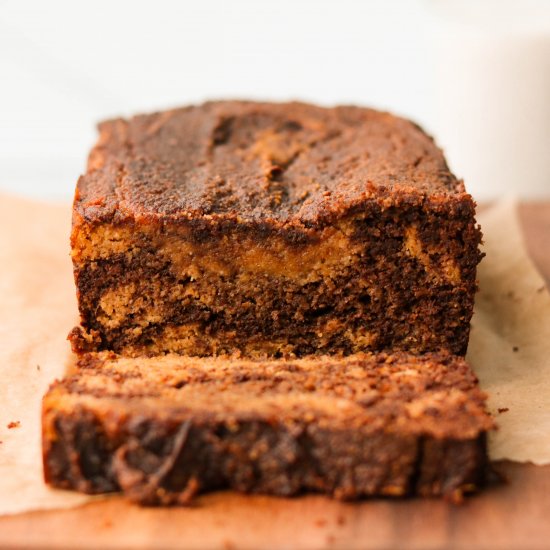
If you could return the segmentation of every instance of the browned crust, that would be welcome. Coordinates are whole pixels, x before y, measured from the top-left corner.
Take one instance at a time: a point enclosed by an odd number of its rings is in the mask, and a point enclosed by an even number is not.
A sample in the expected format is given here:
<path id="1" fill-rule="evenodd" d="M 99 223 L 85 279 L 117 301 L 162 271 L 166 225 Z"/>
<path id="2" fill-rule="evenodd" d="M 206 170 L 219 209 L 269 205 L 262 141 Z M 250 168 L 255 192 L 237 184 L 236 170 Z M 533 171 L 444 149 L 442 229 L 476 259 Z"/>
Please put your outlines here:
<path id="1" fill-rule="evenodd" d="M 323 224 L 371 198 L 393 204 L 403 201 L 430 201 L 435 209 L 452 198 L 460 200 L 466 197 L 463 184 L 449 171 L 441 151 L 419 127 L 404 119 L 370 109 L 351 107 L 324 108 L 302 103 L 260 103 L 236 101 L 220 101 L 142 116 L 105 122 L 100 125 L 100 140 L 90 155 L 87 173 L 79 180 L 75 200 L 75 223 L 117 223 L 130 220 L 146 223 L 186 220 L 220 221 L 258 224 L 269 228 L 303 231 Z"/>
<path id="2" fill-rule="evenodd" d="M 76 375 L 53 385 L 43 402 L 43 449 L 46 482 L 58 487 L 93 493 L 121 490 L 130 498 L 143 504 L 185 504 L 198 492 L 222 488 L 290 496 L 306 491 L 322 492 L 338 498 L 351 499 L 377 495 L 457 496 L 483 485 L 487 468 L 486 435 L 494 423 L 484 410 L 484 395 L 478 390 L 476 377 L 462 360 L 444 354 L 418 357 L 404 355 L 360 355 L 344 359 L 329 358 L 262 362 L 172 357 L 129 360 L 106 354 L 85 356 Z"/>

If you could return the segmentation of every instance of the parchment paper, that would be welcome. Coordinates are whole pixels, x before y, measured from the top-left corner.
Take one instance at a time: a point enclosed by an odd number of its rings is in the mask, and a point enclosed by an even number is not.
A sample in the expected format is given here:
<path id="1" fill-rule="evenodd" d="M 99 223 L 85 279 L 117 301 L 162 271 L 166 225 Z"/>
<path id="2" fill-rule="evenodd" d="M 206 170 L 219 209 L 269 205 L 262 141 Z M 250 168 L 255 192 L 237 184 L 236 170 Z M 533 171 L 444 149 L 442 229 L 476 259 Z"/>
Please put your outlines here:
<path id="1" fill-rule="evenodd" d="M 66 335 L 77 320 L 75 294 L 69 255 L 70 206 L 39 203 L 0 194 L 0 442 L 0 515 L 40 509 L 74 507 L 91 499 L 87 496 L 48 489 L 43 483 L 40 441 L 40 403 L 49 383 L 63 375 L 71 357 Z M 542 464 L 550 462 L 550 360 L 550 298 L 541 278 L 529 260 L 523 245 L 513 203 L 499 204 L 478 216 L 484 232 L 487 257 L 482 263 L 479 274 L 481 285 L 474 318 L 469 357 L 481 379 L 482 386 L 490 395 L 489 405 L 501 427 L 491 440 L 490 453 L 493 459 L 505 458 Z M 508 410 L 498 414 L 498 408 Z"/>
<path id="2" fill-rule="evenodd" d="M 70 206 L 46 204 L 11 197 L 0 194 L 0 442 L 0 514 L 37 509 L 74 506 L 86 501 L 86 496 L 49 490 L 42 481 L 40 414 L 41 398 L 54 378 L 63 376 L 70 354 L 70 348 L 65 337 L 77 319 L 75 290 L 69 255 Z M 17 427 L 8 428 L 9 423 L 16 423 Z"/>
<path id="3" fill-rule="evenodd" d="M 484 234 L 484 251 L 487 255 L 480 264 L 478 274 L 480 289 L 477 297 L 467 358 L 475 369 L 482 387 L 489 395 L 489 408 L 495 417 L 500 429 L 490 436 L 490 455 L 493 460 L 508 459 L 520 462 L 532 462 L 540 465 L 550 463 L 550 295 L 542 278 L 533 265 L 525 248 L 517 215 L 517 206 L 510 202 L 497 205 L 477 216 Z"/>

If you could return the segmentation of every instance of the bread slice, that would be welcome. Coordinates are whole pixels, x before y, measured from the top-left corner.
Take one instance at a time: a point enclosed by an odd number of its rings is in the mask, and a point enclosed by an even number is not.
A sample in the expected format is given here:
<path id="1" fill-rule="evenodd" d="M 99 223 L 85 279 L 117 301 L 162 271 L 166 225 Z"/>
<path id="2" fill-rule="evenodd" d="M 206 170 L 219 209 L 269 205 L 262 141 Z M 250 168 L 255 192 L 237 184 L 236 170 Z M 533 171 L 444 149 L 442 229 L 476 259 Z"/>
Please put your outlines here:
<path id="1" fill-rule="evenodd" d="M 43 451 L 46 482 L 56 487 L 96 494 L 120 490 L 134 501 L 148 505 L 186 503 L 198 492 L 226 488 L 247 492 L 291 496 L 309 490 L 348 500 L 373 495 L 396 496 L 458 496 L 483 484 L 487 470 L 486 437 L 494 422 L 485 409 L 485 398 L 470 367 L 461 359 L 447 354 L 409 355 L 404 353 L 259 361 L 217 358 L 195 358 L 170 355 L 154 358 L 123 358 L 107 352 L 82 356 L 76 373 L 53 384 L 43 401 Z"/>

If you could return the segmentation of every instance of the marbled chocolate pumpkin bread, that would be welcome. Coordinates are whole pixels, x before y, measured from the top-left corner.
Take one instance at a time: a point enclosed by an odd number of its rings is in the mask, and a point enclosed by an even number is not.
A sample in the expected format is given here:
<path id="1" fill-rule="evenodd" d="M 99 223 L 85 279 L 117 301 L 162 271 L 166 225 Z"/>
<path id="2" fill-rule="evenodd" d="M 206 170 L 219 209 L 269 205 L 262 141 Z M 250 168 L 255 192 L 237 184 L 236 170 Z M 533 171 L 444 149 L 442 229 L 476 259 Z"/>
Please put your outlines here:
<path id="1" fill-rule="evenodd" d="M 110 350 L 130 356 L 176 353 L 204 356 L 234 353 L 258 357 L 337 353 L 348 354 L 368 350 L 448 351 L 465 354 L 473 305 L 480 236 L 474 217 L 474 202 L 448 168 L 440 150 L 418 126 L 389 114 L 356 107 L 323 108 L 299 103 L 210 102 L 205 104 L 100 124 L 100 140 L 90 155 L 88 169 L 78 183 L 73 210 L 72 253 L 82 324 L 70 333 L 75 352 Z"/>
<path id="2" fill-rule="evenodd" d="M 402 354 L 359 354 L 342 358 L 326 357 L 286 360 L 245 360 L 167 355 L 156 358 L 124 358 L 105 352 L 82 356 L 77 373 L 53 385 L 43 400 L 43 449 L 46 480 L 55 487 L 97 493 L 121 490 L 131 499 L 144 504 L 186 503 L 198 492 L 224 488 L 277 495 L 292 495 L 305 491 L 315 491 L 346 499 L 375 495 L 399 496 L 412 495 L 457 497 L 482 485 L 487 471 L 486 434 L 494 425 L 485 410 L 485 397 L 477 385 L 476 377 L 463 360 L 443 353 L 418 356 Z"/>

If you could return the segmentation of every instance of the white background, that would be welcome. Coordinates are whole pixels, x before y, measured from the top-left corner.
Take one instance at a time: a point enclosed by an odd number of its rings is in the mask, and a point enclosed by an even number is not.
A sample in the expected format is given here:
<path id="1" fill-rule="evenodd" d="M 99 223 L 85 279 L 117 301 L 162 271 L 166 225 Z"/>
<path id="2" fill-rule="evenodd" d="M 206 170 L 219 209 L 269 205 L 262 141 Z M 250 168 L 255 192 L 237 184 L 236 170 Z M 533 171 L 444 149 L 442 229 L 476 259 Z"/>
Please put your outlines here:
<path id="1" fill-rule="evenodd" d="M 357 103 L 387 109 L 417 120 L 445 146 L 445 139 L 436 130 L 434 68 L 438 29 L 441 23 L 433 9 L 437 1 L 407 0 L 272 0 L 129 1 L 99 0 L 84 2 L 63 0 L 35 1 L 0 0 L 0 189 L 50 199 L 69 199 L 95 137 L 95 123 L 103 118 L 165 108 L 215 98 L 302 99 L 324 104 Z M 451 166 L 462 176 L 461 166 L 454 166 L 451 158 Z"/>

